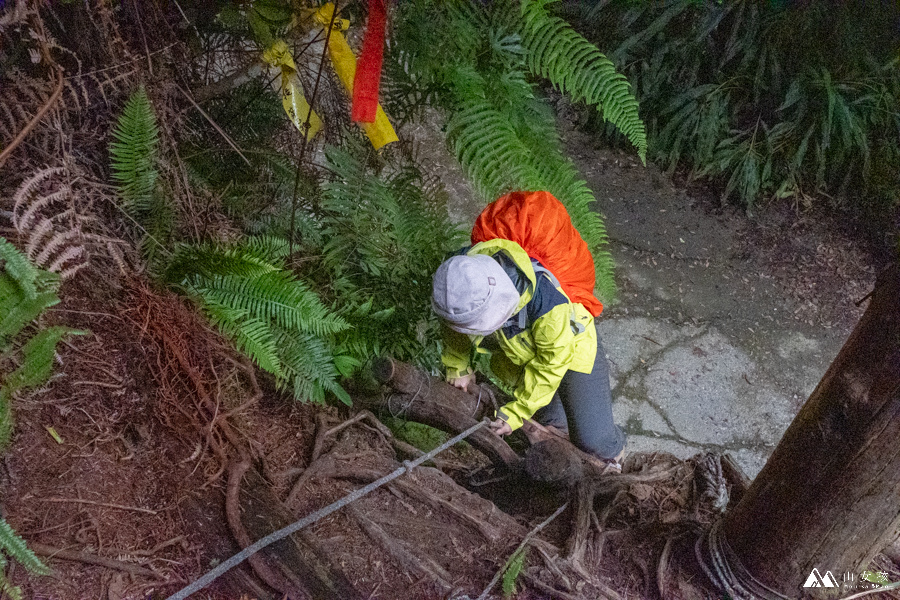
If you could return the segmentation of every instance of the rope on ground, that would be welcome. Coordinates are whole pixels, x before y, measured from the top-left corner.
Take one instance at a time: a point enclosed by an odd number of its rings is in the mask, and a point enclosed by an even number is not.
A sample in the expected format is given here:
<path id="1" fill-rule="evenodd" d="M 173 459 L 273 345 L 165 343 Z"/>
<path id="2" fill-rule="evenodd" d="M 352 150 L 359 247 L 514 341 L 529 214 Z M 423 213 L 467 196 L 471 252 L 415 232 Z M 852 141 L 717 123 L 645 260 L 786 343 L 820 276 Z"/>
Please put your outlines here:
<path id="1" fill-rule="evenodd" d="M 537 534 L 557 517 L 568 507 L 569 503 L 567 502 L 561 506 L 549 517 L 529 532 L 520 544 L 507 560 L 499 571 L 495 575 L 488 585 L 484 590 L 477 600 L 485 600 L 492 589 L 499 581 L 503 574 L 507 569 L 515 556 L 525 548 L 525 547 Z"/>
<path id="2" fill-rule="evenodd" d="M 722 591 L 737 600 L 755 600 L 761 598 L 765 600 L 791 600 L 784 595 L 759 581 L 743 566 L 719 530 L 721 519 L 714 523 L 707 533 L 701 533 L 695 545 L 695 556 L 702 569 L 713 584 Z M 705 539 L 708 545 L 707 549 L 712 565 L 712 569 L 704 562 L 702 546 Z"/>
<path id="3" fill-rule="evenodd" d="M 289 525 L 266 536 L 225 561 L 191 584 L 170 596 L 165 600 L 184 600 L 190 595 L 202 589 L 226 572 L 267 546 L 288 536 L 338 510 L 402 475 L 477 431 L 489 423 L 490 419 L 485 419 L 442 444 L 433 450 L 412 461 L 404 461 L 403 466 L 389 474 L 319 510 Z"/>

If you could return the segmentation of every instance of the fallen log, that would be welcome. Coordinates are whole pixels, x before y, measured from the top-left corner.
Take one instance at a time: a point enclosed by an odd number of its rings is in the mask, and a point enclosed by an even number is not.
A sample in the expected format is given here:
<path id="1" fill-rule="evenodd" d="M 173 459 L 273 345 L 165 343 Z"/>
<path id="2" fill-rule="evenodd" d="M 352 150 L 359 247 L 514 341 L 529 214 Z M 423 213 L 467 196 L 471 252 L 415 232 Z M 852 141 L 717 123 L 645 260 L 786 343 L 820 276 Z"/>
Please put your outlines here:
<path id="1" fill-rule="evenodd" d="M 390 411 L 400 411 L 405 418 L 428 425 L 449 433 L 459 433 L 484 416 L 493 416 L 495 397 L 502 403 L 509 400 L 486 384 L 471 387 L 469 391 L 462 391 L 436 377 L 427 374 L 412 365 L 388 358 L 382 358 L 374 362 L 373 373 L 378 380 L 390 386 L 398 393 L 413 396 L 407 399 L 393 400 L 391 395 L 385 400 L 361 398 L 356 401 L 357 406 Z M 568 439 L 555 434 L 533 421 L 527 419 L 522 429 L 531 444 L 524 461 L 502 439 L 486 430 L 479 431 L 467 440 L 495 463 L 515 471 L 523 470 L 531 479 L 561 487 L 570 487 L 587 477 L 596 478 L 606 474 L 605 465 L 577 448 Z"/>
<path id="2" fill-rule="evenodd" d="M 388 412 L 391 416 L 402 417 L 451 433 L 457 434 L 476 424 L 484 412 L 484 407 L 477 406 L 477 397 L 462 391 L 410 365 L 390 359 L 376 360 L 373 370 L 376 377 L 400 393 L 412 397 L 399 400 L 390 395 L 385 399 L 370 397 L 357 397 L 354 401 L 356 407 Z M 470 436 L 467 442 L 484 454 L 495 464 L 515 472 L 521 470 L 522 460 L 502 439 L 485 429 L 481 429 Z"/>

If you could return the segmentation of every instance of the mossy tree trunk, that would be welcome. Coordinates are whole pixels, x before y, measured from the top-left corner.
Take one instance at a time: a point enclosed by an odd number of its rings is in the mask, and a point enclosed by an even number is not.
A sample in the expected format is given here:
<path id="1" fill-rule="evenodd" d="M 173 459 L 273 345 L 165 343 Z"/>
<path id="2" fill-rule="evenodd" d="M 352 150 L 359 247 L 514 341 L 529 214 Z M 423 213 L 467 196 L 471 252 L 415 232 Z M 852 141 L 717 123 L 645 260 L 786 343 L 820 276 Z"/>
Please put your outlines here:
<path id="1" fill-rule="evenodd" d="M 721 533 L 744 568 L 759 581 L 790 598 L 798 597 L 811 569 L 831 570 L 840 585 L 843 572 L 859 574 L 880 550 L 890 544 L 900 525 L 900 267 L 894 265 L 880 276 L 866 312 L 762 470 L 740 502 L 724 519 Z"/>

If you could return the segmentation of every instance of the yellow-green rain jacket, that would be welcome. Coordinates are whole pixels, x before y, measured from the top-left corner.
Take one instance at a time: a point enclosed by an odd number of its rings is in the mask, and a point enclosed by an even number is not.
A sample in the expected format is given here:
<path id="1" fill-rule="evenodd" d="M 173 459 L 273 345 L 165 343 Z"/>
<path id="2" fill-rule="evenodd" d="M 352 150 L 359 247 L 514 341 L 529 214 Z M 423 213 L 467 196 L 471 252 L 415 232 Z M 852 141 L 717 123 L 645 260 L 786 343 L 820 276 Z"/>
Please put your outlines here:
<path id="1" fill-rule="evenodd" d="M 516 284 L 521 297 L 513 316 L 502 328 L 490 335 L 500 351 L 493 351 L 490 368 L 514 391 L 515 400 L 498 409 L 497 417 L 506 421 L 514 431 L 539 409 L 550 402 L 566 372 L 570 370 L 583 373 L 591 373 L 597 352 L 597 335 L 592 316 L 582 304 L 569 302 L 568 298 L 546 273 L 536 272 L 532 261 L 520 245 L 508 240 L 495 239 L 476 244 L 467 251 L 466 255 L 485 254 L 497 259 Z M 456 378 L 472 373 L 475 353 L 488 352 L 481 345 L 485 338 L 455 332 L 444 325 L 442 362 L 449 378 Z"/>

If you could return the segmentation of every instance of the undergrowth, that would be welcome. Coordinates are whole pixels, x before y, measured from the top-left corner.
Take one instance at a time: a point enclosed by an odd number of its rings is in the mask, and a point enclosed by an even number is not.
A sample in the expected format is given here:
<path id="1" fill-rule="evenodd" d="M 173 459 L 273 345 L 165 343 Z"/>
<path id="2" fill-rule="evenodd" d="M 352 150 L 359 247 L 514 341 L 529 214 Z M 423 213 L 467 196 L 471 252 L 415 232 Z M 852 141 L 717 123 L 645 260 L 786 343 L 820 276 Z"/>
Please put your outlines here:
<path id="1" fill-rule="evenodd" d="M 36 322 L 44 311 L 58 302 L 59 275 L 35 268 L 25 256 L 4 238 L 0 237 L 0 332 L 0 422 L 0 453 L 9 445 L 14 423 L 12 402 L 17 394 L 44 384 L 51 377 L 57 343 L 66 336 L 80 332 L 61 326 L 42 327 Z M 32 573 L 47 575 L 49 570 L 15 533 L 6 521 L 0 516 L 0 594 L 15 600 L 23 598 L 21 590 L 7 581 L 5 574 L 9 558 L 16 560 Z"/>
<path id="2" fill-rule="evenodd" d="M 722 181 L 724 197 L 735 196 L 750 209 L 769 198 L 791 198 L 800 207 L 810 207 L 817 198 L 882 214 L 900 203 L 900 59 L 898 55 L 900 11 L 895 3 L 832 3 L 821 0 L 805 3 L 718 2 L 689 0 L 644 3 L 616 0 L 606 3 L 567 3 L 565 14 L 621 68 L 634 85 L 649 130 L 649 156 L 670 169 L 686 164 L 692 177 L 707 177 Z M 616 132 L 594 119 L 594 126 L 616 136 Z"/>

